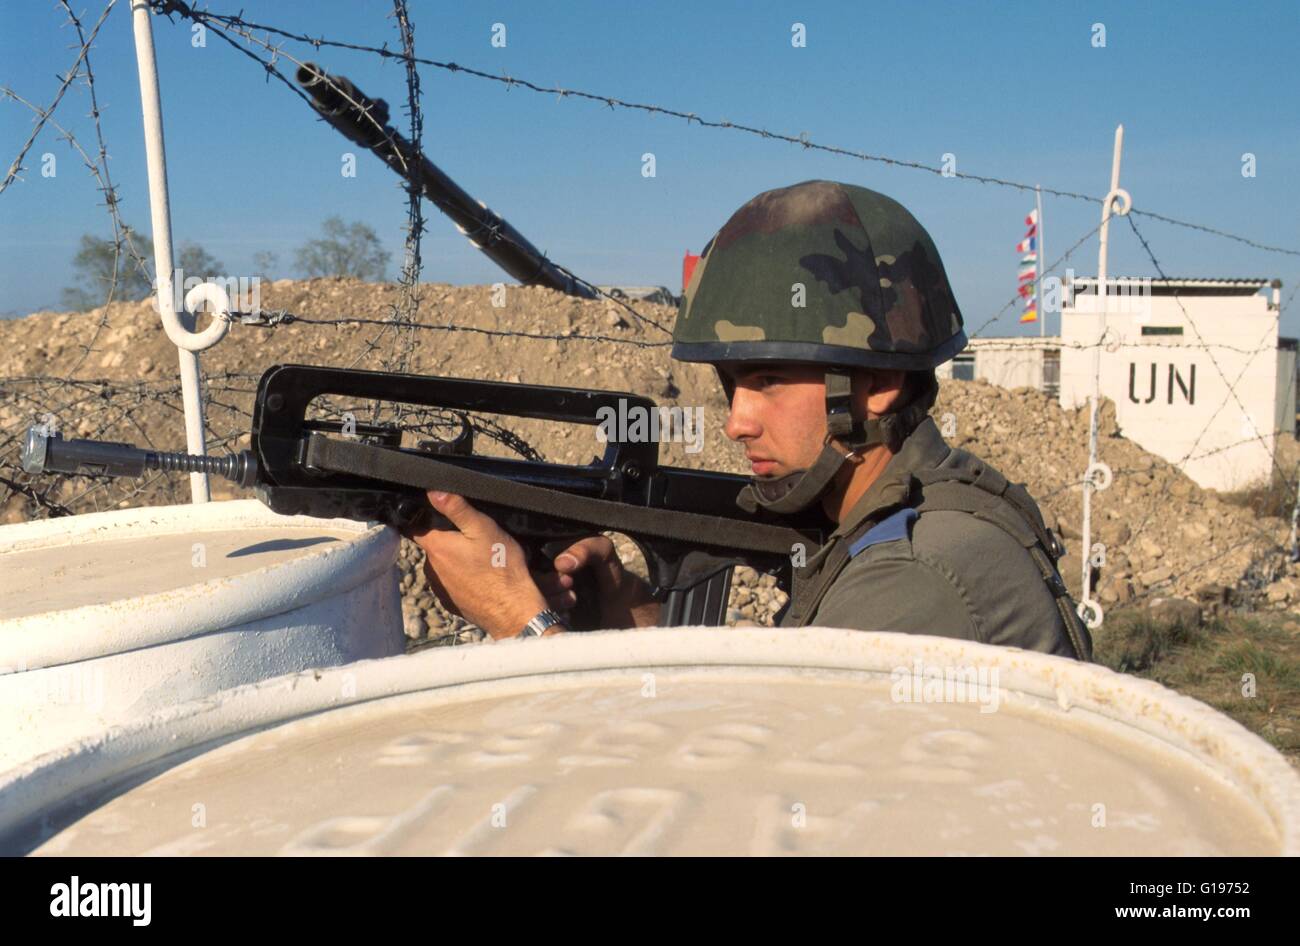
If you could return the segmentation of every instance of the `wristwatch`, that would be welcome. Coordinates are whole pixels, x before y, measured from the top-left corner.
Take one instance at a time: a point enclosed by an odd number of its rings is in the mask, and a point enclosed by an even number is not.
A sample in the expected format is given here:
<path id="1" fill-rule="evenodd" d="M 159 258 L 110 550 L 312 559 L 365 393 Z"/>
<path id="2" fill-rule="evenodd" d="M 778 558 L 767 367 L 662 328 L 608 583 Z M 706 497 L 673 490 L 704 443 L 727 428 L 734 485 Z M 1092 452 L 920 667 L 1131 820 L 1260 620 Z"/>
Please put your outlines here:
<path id="1" fill-rule="evenodd" d="M 552 609 L 547 608 L 541 611 L 526 624 L 518 636 L 522 638 L 541 637 L 548 628 L 563 621 L 562 617 Z"/>

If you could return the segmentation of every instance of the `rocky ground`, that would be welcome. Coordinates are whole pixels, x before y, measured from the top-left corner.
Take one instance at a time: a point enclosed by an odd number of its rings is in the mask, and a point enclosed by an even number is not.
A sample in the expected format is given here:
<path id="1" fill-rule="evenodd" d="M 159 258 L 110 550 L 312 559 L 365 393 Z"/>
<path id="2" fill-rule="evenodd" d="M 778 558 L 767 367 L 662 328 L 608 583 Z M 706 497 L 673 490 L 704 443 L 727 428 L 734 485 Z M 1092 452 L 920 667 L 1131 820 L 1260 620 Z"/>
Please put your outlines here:
<path id="1" fill-rule="evenodd" d="M 333 321 L 340 317 L 388 319 L 400 297 L 397 286 L 315 279 L 309 282 L 279 281 L 261 286 L 261 307 L 324 320 L 326 324 L 234 325 L 227 338 L 202 357 L 209 402 L 207 416 L 213 453 L 247 444 L 248 413 L 257 376 L 269 365 L 288 362 L 381 369 L 400 363 L 417 373 L 621 390 L 652 396 L 662 404 L 703 408 L 704 440 L 697 453 L 678 441 L 662 444 L 665 464 L 746 473 L 742 449 L 723 435 L 726 404 L 711 367 L 671 362 L 664 333 L 608 300 L 587 302 L 546 290 L 510 286 L 495 307 L 492 287 L 422 284 L 419 321 L 441 327 L 410 332 Z M 88 313 L 39 313 L 0 325 L 0 523 L 52 514 L 187 499 L 185 478 L 153 477 L 136 483 L 32 480 L 16 468 L 22 430 L 50 414 L 66 436 L 88 436 L 180 450 L 184 442 L 174 352 L 148 302 L 118 304 Z M 1095 588 L 1107 610 L 1151 606 L 1189 614 L 1228 609 L 1300 611 L 1300 566 L 1286 560 L 1290 523 L 1227 502 L 1120 435 L 1108 404 L 1103 414 L 1101 457 L 1115 472 L 1113 484 L 1093 499 L 1094 540 L 1106 546 Z M 947 381 L 934 413 L 949 442 L 984 456 L 1012 480 L 1026 483 L 1070 549 L 1061 572 L 1076 595 L 1080 584 L 1081 475 L 1087 463 L 1087 410 L 1067 411 L 1035 390 L 1009 391 L 979 382 Z M 423 586 L 416 548 L 404 542 L 402 563 L 407 632 L 415 645 L 477 639 L 478 631 L 443 611 Z M 585 464 L 602 451 L 590 428 L 561 429 L 540 422 L 504 423 L 551 461 Z M 743 569 L 733 589 L 731 620 L 768 623 L 785 600 L 770 580 Z M 667 307 L 636 302 L 636 312 L 670 329 L 675 312 Z M 1294 471 L 1300 452 L 1293 441 L 1279 446 L 1282 468 Z M 617 536 L 625 561 L 644 574 L 644 563 L 631 543 Z M 218 499 L 244 495 L 226 484 L 214 484 Z M 501 444 L 484 443 L 495 452 L 509 455 Z"/>

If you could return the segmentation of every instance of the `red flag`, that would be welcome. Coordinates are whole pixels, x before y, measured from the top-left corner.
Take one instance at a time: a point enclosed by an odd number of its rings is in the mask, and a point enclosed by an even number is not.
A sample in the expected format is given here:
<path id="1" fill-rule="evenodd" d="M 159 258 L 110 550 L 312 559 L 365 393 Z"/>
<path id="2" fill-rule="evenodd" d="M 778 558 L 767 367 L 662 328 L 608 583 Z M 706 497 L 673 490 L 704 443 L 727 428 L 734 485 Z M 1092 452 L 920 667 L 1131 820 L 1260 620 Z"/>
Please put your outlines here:
<path id="1" fill-rule="evenodd" d="M 683 293 L 685 292 L 695 268 L 701 257 L 686 251 L 683 259 L 682 280 Z"/>

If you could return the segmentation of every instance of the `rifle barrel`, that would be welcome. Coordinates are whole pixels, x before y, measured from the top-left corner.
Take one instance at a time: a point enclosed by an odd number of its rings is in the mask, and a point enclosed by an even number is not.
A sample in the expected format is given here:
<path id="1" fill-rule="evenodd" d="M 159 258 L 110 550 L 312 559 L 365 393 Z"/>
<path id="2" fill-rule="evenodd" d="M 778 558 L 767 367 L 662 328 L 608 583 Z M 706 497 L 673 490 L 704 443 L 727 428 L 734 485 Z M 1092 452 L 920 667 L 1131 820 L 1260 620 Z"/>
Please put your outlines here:
<path id="1" fill-rule="evenodd" d="M 422 194 L 453 220 L 460 232 L 512 277 L 527 285 L 540 285 L 582 298 L 594 298 L 598 295 L 590 286 L 555 265 L 523 235 L 498 214 L 470 196 L 416 146 L 389 125 L 389 107 L 384 100 L 370 98 L 345 77 L 328 74 L 319 65 L 305 62 L 296 72 L 296 80 L 311 97 L 313 108 L 345 137 L 372 152 L 398 174 L 419 188 Z"/>
<path id="2" fill-rule="evenodd" d="M 53 473 L 137 477 L 150 470 L 169 472 L 198 472 L 221 476 L 242 486 L 252 486 L 256 478 L 256 461 L 250 451 L 219 457 L 143 450 L 128 444 L 75 439 L 65 441 L 60 434 L 48 432 L 43 426 L 37 425 L 28 429 L 21 453 L 21 467 L 30 474 Z"/>

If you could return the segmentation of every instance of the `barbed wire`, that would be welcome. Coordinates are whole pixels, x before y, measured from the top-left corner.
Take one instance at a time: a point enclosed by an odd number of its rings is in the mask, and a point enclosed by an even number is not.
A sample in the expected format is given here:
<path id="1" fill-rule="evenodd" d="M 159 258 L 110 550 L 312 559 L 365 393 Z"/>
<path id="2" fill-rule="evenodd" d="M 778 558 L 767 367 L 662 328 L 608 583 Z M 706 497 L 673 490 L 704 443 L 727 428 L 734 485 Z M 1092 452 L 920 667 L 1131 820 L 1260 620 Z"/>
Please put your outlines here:
<path id="1" fill-rule="evenodd" d="M 1154 459 L 1167 464 L 1169 469 L 1182 472 L 1179 465 L 1205 459 L 1252 444 L 1267 446 L 1269 439 L 1293 434 L 1292 430 L 1285 428 L 1279 428 L 1273 431 L 1242 439 L 1218 446 L 1199 453 L 1185 455 L 1178 460 L 1169 460 L 1154 454 L 1149 454 Z M 1052 486 L 1045 486 L 1034 493 L 1035 497 L 1041 501 L 1052 499 L 1066 491 L 1083 488 L 1084 479 L 1081 475 L 1074 475 Z M 1147 475 L 1152 477 L 1155 466 L 1156 465 L 1133 467 L 1111 467 L 1112 479 L 1112 486 L 1127 477 Z M 1151 508 L 1157 508 L 1152 503 Z"/>
<path id="2" fill-rule="evenodd" d="M 1246 361 L 1236 379 L 1231 381 L 1181 300 L 1181 294 L 1175 286 L 1172 297 L 1186 324 L 1191 327 L 1197 342 L 1196 348 L 1205 352 L 1226 388 L 1225 399 L 1207 421 L 1185 455 L 1174 466 L 1179 469 L 1185 469 L 1188 461 L 1229 399 L 1235 401 L 1243 416 L 1249 420 L 1259 439 L 1267 439 L 1267 434 L 1260 434 L 1235 389 L 1251 362 Z M 1136 529 L 1130 531 L 1129 543 L 1136 542 L 1168 497 L 1177 478 L 1169 476 L 1157 497 L 1147 504 L 1146 512 Z M 1125 216 L 1161 280 L 1169 280 L 1146 239 L 1130 216 Z M 1273 473 L 1293 491 L 1294 485 L 1279 464 L 1275 450 L 1267 450 Z M 1268 534 L 1257 522 L 1251 521 L 1246 525 L 1270 546 L 1280 546 L 1275 537 Z M 1266 328 L 1261 343 L 1275 331 L 1275 325 L 1271 324 Z M 1092 549 L 1082 549 L 1086 561 L 1091 561 Z M 1089 567 L 1089 575 L 1093 574 L 1095 568 Z"/>
<path id="3" fill-rule="evenodd" d="M 86 35 L 81 23 L 67 0 L 59 0 L 77 34 L 82 49 L 85 72 L 84 79 L 91 108 L 90 112 L 97 143 L 96 160 L 87 163 L 102 192 L 113 230 L 113 260 L 112 271 L 103 309 L 91 339 L 83 347 L 82 356 L 67 370 L 70 378 L 92 351 L 108 321 L 108 307 L 114 300 L 117 292 L 123 248 L 127 250 L 133 263 L 146 279 L 151 279 L 148 266 L 131 238 L 131 231 L 120 218 L 116 191 L 113 185 L 103 133 L 92 65 L 89 50 L 94 38 Z M 111 1 L 105 9 L 105 16 L 112 5 Z"/>
<path id="4" fill-rule="evenodd" d="M 797 136 L 728 121 L 703 119 L 696 113 L 656 105 L 627 101 L 611 95 L 537 84 L 529 80 L 495 74 L 450 62 L 425 58 L 389 49 L 386 43 L 379 47 L 296 33 L 245 19 L 242 14 L 219 14 L 205 8 L 200 10 L 181 0 L 150 0 L 155 9 L 164 14 L 174 13 L 209 26 L 215 20 L 244 35 L 247 31 L 258 30 L 319 49 L 329 47 L 376 55 L 385 59 L 396 59 L 503 84 L 509 89 L 518 86 L 540 94 L 555 95 L 561 100 L 568 97 L 600 103 L 612 109 L 618 108 L 683 119 L 703 127 L 731 130 L 798 145 L 805 149 L 928 172 L 939 176 L 1007 187 L 1031 193 L 1039 188 L 1044 194 L 1101 205 L 1102 198 L 1076 192 L 989 176 L 965 173 L 912 161 L 814 142 L 805 132 Z M 1162 214 L 1133 210 L 1155 220 L 1196 230 L 1239 242 L 1260 250 L 1300 256 L 1300 250 L 1270 246 L 1208 226 L 1180 220 Z M 270 49 L 270 42 L 254 40 L 263 43 Z"/>
<path id="5" fill-rule="evenodd" d="M 0 194 L 2 194 L 18 176 L 22 169 L 22 162 L 43 128 L 60 104 L 66 91 L 80 75 L 80 66 L 88 55 L 91 44 L 104 23 L 116 0 L 109 0 L 87 39 L 83 37 L 77 56 L 72 65 L 64 75 L 50 105 L 43 109 L 37 109 L 38 117 L 32 130 L 27 139 L 20 148 L 3 181 L 0 181 Z M 71 14 L 71 10 L 64 4 L 65 9 Z"/>
<path id="6" fill-rule="evenodd" d="M 1222 343 L 1207 343 L 1181 301 L 1179 290 L 1175 286 L 1173 297 L 1187 323 L 1195 333 L 1197 344 L 1189 345 L 1182 342 L 1155 341 L 1148 343 L 1102 338 L 1090 343 L 1067 342 L 1063 339 L 1016 339 L 1001 345 L 971 345 L 965 350 L 978 356 L 981 351 L 1083 350 L 1103 348 L 1112 353 L 1124 349 L 1154 348 L 1205 351 L 1226 387 L 1224 400 L 1206 422 L 1184 456 L 1173 465 L 1183 469 L 1189 462 L 1225 451 L 1241 444 L 1218 448 L 1199 455 L 1195 451 L 1229 400 L 1235 400 L 1244 417 L 1250 417 L 1235 390 L 1252 362 L 1247 360 L 1234 380 L 1230 382 L 1213 353 L 1214 349 L 1248 355 L 1277 350 L 1277 343 L 1267 344 L 1266 340 L 1275 333 L 1275 325 L 1267 326 L 1259 344 L 1253 350 Z M 1170 479 L 1154 502 L 1149 504 L 1145 515 L 1131 535 L 1130 541 L 1136 540 L 1161 507 L 1174 480 Z M 1129 214 L 1129 222 L 1161 279 L 1169 279 Z M 1269 458 L 1273 472 L 1293 492 L 1295 486 L 1279 464 L 1274 450 L 1269 450 Z M 1063 490 L 1083 486 L 1081 475 L 1045 493 L 1043 499 L 1057 495 Z M 973 341 L 988 324 L 999 318 L 1018 301 L 1018 294 L 971 336 Z M 1294 430 L 1284 430 L 1243 440 L 1242 444 L 1270 440 L 1278 433 L 1294 434 Z M 1099 230 L 1100 225 L 1073 245 L 1064 256 L 1068 256 Z M 1294 371 L 1284 399 L 1288 399 L 1295 384 Z M 1295 294 L 1294 287 L 1279 315 Z M 1049 269 L 1054 269 L 1062 260 L 1058 259 Z"/>
<path id="7" fill-rule="evenodd" d="M 659 342 L 574 332 L 542 333 L 502 329 L 488 329 L 475 326 L 450 324 L 438 324 L 345 316 L 324 318 L 301 315 L 280 309 L 267 312 L 235 312 L 231 315 L 241 320 L 240 324 L 257 328 L 269 329 L 297 323 L 311 325 L 364 325 L 397 326 L 420 330 L 470 333 L 493 337 L 548 341 L 587 341 L 618 344 L 641 348 L 664 348 L 673 345 L 670 341 Z"/>
<path id="8" fill-rule="evenodd" d="M 151 0 L 162 13 L 176 12 L 195 20 L 244 55 L 259 63 L 269 76 L 273 75 L 287 86 L 315 112 L 310 98 L 276 68 L 276 59 L 283 58 L 301 69 L 308 69 L 317 75 L 341 98 L 352 106 L 393 146 L 390 150 L 402 163 L 404 178 L 411 178 L 415 172 L 408 167 L 403 147 L 396 146 L 388 128 L 372 114 L 372 108 L 354 99 L 347 88 L 335 82 L 330 75 L 322 75 L 305 61 L 256 36 L 237 21 L 228 25 L 236 35 L 268 51 L 271 58 L 265 59 L 243 47 L 211 22 L 212 18 L 224 22 L 221 17 L 208 17 L 207 11 L 195 11 L 186 4 L 168 0 Z M 580 277 L 539 250 L 523 247 L 510 235 L 498 229 L 488 232 L 472 231 L 465 234 L 472 244 L 482 240 L 485 244 L 503 242 L 533 254 L 575 283 L 625 310 L 639 322 L 650 325 L 665 335 L 671 335 L 671 331 L 642 313 L 619 297 Z M 449 209 L 444 201 L 435 195 L 429 194 L 427 198 L 446 213 Z M 160 4 L 165 4 L 169 9 L 161 9 Z"/>
<path id="9" fill-rule="evenodd" d="M 1137 591 L 1124 603 L 1131 606 L 1167 595 L 1178 583 L 1220 562 L 1235 551 L 1252 547 L 1252 539 L 1243 539 L 1212 555 L 1196 562 L 1184 569 Z M 1258 563 L 1273 556 L 1268 553 L 1255 555 L 1244 570 L 1247 576 Z M 1234 582 L 1232 587 L 1242 583 Z"/>
<path id="10" fill-rule="evenodd" d="M 258 30 L 319 48 L 330 45 L 379 55 L 405 63 L 406 105 L 412 140 L 418 151 L 422 137 L 421 93 L 417 65 L 426 65 L 541 92 L 601 102 L 610 106 L 687 119 L 688 124 L 736 131 L 799 145 L 806 149 L 890 164 L 980 183 L 1032 190 L 1034 186 L 1000 178 L 952 172 L 885 156 L 813 142 L 807 135 L 794 136 L 588 92 L 555 88 L 415 56 L 414 32 L 404 0 L 392 2 L 402 51 L 309 37 L 251 23 L 240 15 L 216 14 L 172 0 L 151 0 L 159 13 L 178 13 L 204 25 L 279 80 L 310 106 L 312 100 L 275 67 L 280 58 L 303 67 L 304 63 L 251 31 Z M 378 351 L 383 370 L 407 370 L 419 331 L 467 332 L 487 337 L 558 342 L 574 341 L 624 345 L 648 349 L 669 347 L 670 342 L 574 332 L 538 333 L 419 321 L 423 213 L 412 170 L 404 159 L 400 185 L 407 195 L 406 239 L 398 302 L 391 303 L 388 318 L 317 317 L 280 310 L 235 313 L 236 325 L 270 330 L 287 325 L 377 327 L 353 365 Z M 121 429 L 153 448 L 154 410 L 180 420 L 179 382 L 138 379 L 129 382 L 73 378 L 92 351 L 110 316 L 106 302 L 92 335 L 66 376 L 34 375 L 5 379 L 0 401 L 38 419 L 42 413 L 71 417 L 77 430 L 99 439 Z M 114 226 L 114 266 L 107 302 L 115 300 L 121 257 L 125 252 L 147 277 L 149 269 L 117 212 L 120 201 L 110 176 L 89 50 L 115 0 L 109 0 L 98 21 L 87 31 L 66 0 L 59 0 L 78 36 L 80 49 L 49 107 L 42 109 L 7 88 L 0 88 L 0 97 L 10 98 L 35 112 L 37 125 L 12 164 L 0 193 L 21 173 L 23 160 L 45 125 L 57 129 L 82 158 L 103 194 Z M 97 509 L 155 497 L 159 488 L 175 497 L 175 482 L 160 474 L 134 481 L 92 480 L 78 493 L 62 477 L 39 489 L 5 455 L 0 455 L 0 508 L 15 494 L 49 515 L 67 515 L 89 502 Z M 246 437 L 257 373 L 211 372 L 204 380 L 203 397 L 209 448 L 230 448 Z M 1097 347 L 1206 350 L 1229 391 L 1213 418 L 1233 399 L 1245 411 L 1235 389 L 1242 375 L 1230 383 L 1213 350 L 1249 356 L 1277 347 L 1264 344 L 1254 349 L 1205 341 L 1175 291 L 1175 299 L 1196 335 L 1196 344 L 1102 340 L 1089 343 L 1028 339 L 1005 344 L 981 344 L 979 351 L 1042 349 L 1089 350 Z M 80 78 L 87 86 L 97 143 L 94 156 L 52 117 L 67 91 Z M 1270 246 L 1214 228 L 1134 209 L 1129 221 L 1162 279 L 1164 272 L 1132 218 L 1133 214 L 1237 241 L 1259 250 L 1300 255 L 1300 251 Z M 397 415 L 404 431 L 434 433 L 467 421 L 460 413 L 419 408 Z M 538 460 L 540 453 L 506 426 L 475 418 L 468 425 L 522 456 Z M 1277 542 L 1261 525 L 1251 524 L 1252 535 L 1160 583 L 1163 587 L 1263 538 L 1268 549 Z M 556 269 L 632 314 L 639 323 L 671 335 L 671 331 L 618 298 L 552 262 Z M 1179 465 L 1291 432 L 1277 430 L 1196 453 L 1209 422 Z M 1043 271 L 1052 273 L 1100 230 L 1098 224 Z M 1170 475 L 1132 539 L 1136 539 L 1178 478 Z M 328 83 L 381 131 L 385 127 L 341 86 Z M 11 448 L 22 428 L 7 422 L 0 431 L 0 448 Z M 970 335 L 973 340 L 1018 302 L 1018 294 Z M 1100 198 L 1044 187 L 1048 195 L 1100 203 Z M 225 33 L 221 26 L 270 54 L 265 59 Z M 1152 473 L 1151 467 L 1112 471 L 1117 478 Z M 1039 496 L 1042 501 L 1080 484 L 1076 479 Z M 1293 486 L 1274 456 L 1274 473 Z M 336 404 L 323 404 L 326 413 L 341 410 Z M 1298 287 L 1293 287 L 1283 307 L 1290 305 Z M 1259 552 L 1254 561 L 1263 561 L 1272 552 Z M 1135 597 L 1158 593 L 1150 587 Z M 219 430 L 213 414 L 222 414 Z"/>
<path id="11" fill-rule="evenodd" d="M 1244 348 L 1226 343 L 1206 343 L 1202 345 L 1186 345 L 1175 341 L 1141 340 L 1113 338 L 1094 342 L 1067 341 L 1058 336 L 1027 336 L 1022 339 L 993 337 L 988 339 L 979 339 L 981 344 L 969 346 L 958 354 L 977 354 L 987 352 L 1050 351 L 1087 351 L 1100 348 L 1112 353 L 1130 349 L 1154 349 L 1174 351 L 1196 351 L 1213 349 L 1238 354 L 1250 355 L 1265 352 L 1276 352 L 1279 348 L 1274 344 L 1266 344 L 1251 348 Z"/>
<path id="12" fill-rule="evenodd" d="M 421 238 L 424 231 L 422 193 L 418 178 L 411 172 L 404 183 L 408 201 L 406 235 L 401 280 L 401 303 L 392 307 L 391 318 L 395 321 L 414 322 L 420 307 L 419 278 L 422 270 Z M 406 108 L 410 125 L 410 140 L 417 152 L 423 150 L 423 122 L 419 73 L 410 57 L 414 55 L 414 27 L 410 20 L 405 0 L 394 0 L 393 16 L 396 20 L 405 60 L 405 76 L 407 84 Z M 414 347 L 415 329 L 400 331 L 399 351 L 395 358 L 382 361 L 384 371 L 406 373 Z M 400 408 L 395 420 L 400 423 L 402 418 Z"/>
<path id="13" fill-rule="evenodd" d="M 390 304 L 389 320 L 394 337 L 394 351 L 380 358 L 380 370 L 391 373 L 406 373 L 414 346 L 415 330 L 410 327 L 415 320 L 420 306 L 419 278 L 421 271 L 421 239 L 424 228 L 422 213 L 422 192 L 417 171 L 400 155 L 405 173 L 401 184 L 407 195 L 407 218 L 403 260 L 399 279 L 400 295 L 398 302 Z M 418 72 L 408 60 L 406 71 L 407 92 L 406 107 L 410 124 L 410 139 L 416 152 L 422 151 L 422 115 Z M 414 55 L 414 31 L 404 0 L 394 0 L 393 16 L 396 21 L 404 53 Z M 348 366 L 355 367 L 381 348 L 380 342 L 391 328 L 386 325 L 371 339 Z M 377 423 L 388 409 L 394 411 L 394 423 L 402 423 L 402 405 L 371 404 L 371 421 Z"/>
<path id="14" fill-rule="evenodd" d="M 1195 334 L 1200 349 L 1205 351 L 1220 378 L 1227 387 L 1227 397 L 1232 399 L 1254 429 L 1254 421 L 1236 391 L 1236 386 L 1247 369 L 1249 362 L 1244 366 L 1235 381 L 1229 382 L 1226 373 L 1211 349 L 1206 343 L 1194 319 L 1190 316 L 1182 302 L 1180 294 L 1175 287 L 1173 298 L 1184 318 Z M 1168 281 L 1168 277 L 1152 250 L 1149 243 L 1129 214 L 1125 218 L 1161 279 Z M 1294 487 L 1285 473 L 1280 467 L 1274 454 L 1270 459 L 1275 472 L 1289 485 Z M 1270 334 L 1275 330 L 1275 326 L 1271 326 L 1265 331 Z M 1213 416 L 1206 427 L 1213 421 Z"/>
<path id="15" fill-rule="evenodd" d="M 1087 241 L 1100 231 L 1100 223 L 1081 237 L 1043 271 L 1044 280 L 1049 273 L 1053 272 Z M 1021 297 L 1018 292 L 1010 298 L 1006 304 L 972 333 L 967 333 L 970 339 L 978 338 L 989 325 L 998 320 L 1020 301 Z M 1040 311 L 1037 318 L 1046 319 L 1046 311 Z"/>

